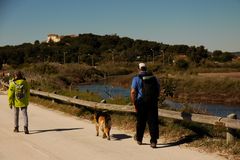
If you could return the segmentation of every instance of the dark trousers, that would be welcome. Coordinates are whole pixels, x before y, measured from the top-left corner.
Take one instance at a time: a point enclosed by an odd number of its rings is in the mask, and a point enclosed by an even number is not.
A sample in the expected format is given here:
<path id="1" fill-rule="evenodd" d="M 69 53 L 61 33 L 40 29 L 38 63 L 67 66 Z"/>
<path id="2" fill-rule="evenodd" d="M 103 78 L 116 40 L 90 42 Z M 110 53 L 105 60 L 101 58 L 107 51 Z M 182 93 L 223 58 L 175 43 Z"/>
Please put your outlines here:
<path id="1" fill-rule="evenodd" d="M 138 102 L 137 103 L 137 111 L 136 118 L 137 116 L 136 133 L 136 140 L 138 141 L 142 141 L 144 134 L 145 129 L 146 127 L 146 123 L 148 124 L 150 136 L 151 136 L 150 143 L 157 143 L 157 139 L 159 138 L 159 134 L 158 117 L 158 109 L 157 102 L 147 103 L 140 101 Z"/>

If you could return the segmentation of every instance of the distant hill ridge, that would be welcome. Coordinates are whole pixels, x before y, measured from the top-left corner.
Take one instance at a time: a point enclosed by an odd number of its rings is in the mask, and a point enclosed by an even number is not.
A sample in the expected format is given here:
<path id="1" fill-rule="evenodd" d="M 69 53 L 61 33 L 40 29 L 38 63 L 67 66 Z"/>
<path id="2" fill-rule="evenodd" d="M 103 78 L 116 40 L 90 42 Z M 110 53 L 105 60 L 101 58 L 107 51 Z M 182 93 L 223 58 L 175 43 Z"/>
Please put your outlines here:
<path id="1" fill-rule="evenodd" d="M 231 61 L 234 56 L 228 52 L 223 52 L 220 50 L 213 51 L 212 53 L 202 45 L 201 46 L 175 45 L 164 44 L 159 42 L 137 39 L 133 39 L 126 37 L 121 37 L 115 34 L 111 35 L 97 35 L 90 33 L 83 34 L 61 36 L 53 34 L 48 35 L 56 38 L 41 43 L 38 39 L 33 43 L 25 43 L 15 46 L 8 46 L 0 47 L 0 69 L 2 64 L 18 65 L 26 63 L 48 62 L 69 63 L 85 63 L 94 66 L 102 63 L 111 62 L 132 62 L 136 61 L 149 62 L 160 61 L 170 65 L 177 56 L 182 55 L 187 56 L 189 61 L 196 64 L 199 64 L 206 59 L 222 62 Z M 235 54 L 239 55 L 240 52 L 236 52 Z"/>

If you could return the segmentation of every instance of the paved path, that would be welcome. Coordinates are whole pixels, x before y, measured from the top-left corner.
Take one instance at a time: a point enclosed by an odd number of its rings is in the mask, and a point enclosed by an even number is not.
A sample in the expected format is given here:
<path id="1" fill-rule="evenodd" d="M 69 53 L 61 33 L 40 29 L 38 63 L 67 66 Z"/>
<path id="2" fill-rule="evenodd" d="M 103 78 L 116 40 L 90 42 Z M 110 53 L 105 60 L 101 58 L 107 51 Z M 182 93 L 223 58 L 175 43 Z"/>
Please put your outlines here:
<path id="1" fill-rule="evenodd" d="M 177 146 L 166 147 L 166 145 L 159 143 L 157 149 L 152 149 L 148 144 L 140 146 L 135 143 L 130 135 L 122 131 L 113 128 L 111 133 L 112 137 L 111 141 L 95 136 L 95 126 L 91 122 L 67 115 L 61 112 L 49 110 L 31 103 L 29 109 L 29 123 L 30 135 L 25 135 L 22 131 L 22 118 L 20 118 L 20 133 L 13 133 L 13 115 L 12 110 L 9 109 L 7 103 L 7 96 L 0 91 L 0 160 L 76 160 L 80 159 L 85 160 L 150 160 L 224 160 L 224 158 L 214 154 L 201 153 L 188 148 Z M 149 140 L 144 139 L 144 143 L 149 143 Z"/>

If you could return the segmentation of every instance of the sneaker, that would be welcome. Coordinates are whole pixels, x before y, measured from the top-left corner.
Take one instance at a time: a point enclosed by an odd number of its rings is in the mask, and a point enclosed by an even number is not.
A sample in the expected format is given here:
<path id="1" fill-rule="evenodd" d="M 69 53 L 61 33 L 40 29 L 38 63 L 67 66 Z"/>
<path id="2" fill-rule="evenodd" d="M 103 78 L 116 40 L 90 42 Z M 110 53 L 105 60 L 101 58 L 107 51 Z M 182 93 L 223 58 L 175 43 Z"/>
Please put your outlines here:
<path id="1" fill-rule="evenodd" d="M 15 127 L 14 130 L 14 132 L 19 132 L 19 128 L 17 127 Z"/>
<path id="2" fill-rule="evenodd" d="M 153 148 L 156 148 L 156 143 L 151 143 L 151 145 L 149 145 Z"/>
<path id="3" fill-rule="evenodd" d="M 24 127 L 24 132 L 25 134 L 29 134 L 29 132 L 28 127 Z"/>

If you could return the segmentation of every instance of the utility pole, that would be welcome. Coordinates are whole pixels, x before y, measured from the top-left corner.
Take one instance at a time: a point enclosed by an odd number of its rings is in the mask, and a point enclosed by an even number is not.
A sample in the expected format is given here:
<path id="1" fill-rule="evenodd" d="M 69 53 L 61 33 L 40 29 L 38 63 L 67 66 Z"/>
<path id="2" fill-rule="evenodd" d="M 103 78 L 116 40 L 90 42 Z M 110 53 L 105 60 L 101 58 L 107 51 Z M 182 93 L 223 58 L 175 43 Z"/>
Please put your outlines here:
<path id="1" fill-rule="evenodd" d="M 65 61 L 66 52 L 62 52 L 64 53 L 64 60 L 63 64 L 65 64 L 66 60 Z"/>
<path id="2" fill-rule="evenodd" d="M 112 54 L 112 62 L 114 65 L 115 61 L 114 56 L 115 50 L 116 49 L 111 49 L 107 50 Z"/>
<path id="3" fill-rule="evenodd" d="M 113 65 L 115 61 L 114 60 L 114 53 L 112 53 L 112 57 Z"/>
<path id="4" fill-rule="evenodd" d="M 94 65 L 93 55 L 93 53 L 91 56 L 92 64 L 93 67 Z"/>
<path id="5" fill-rule="evenodd" d="M 93 54 L 89 54 L 87 55 L 91 58 L 91 65 L 94 66 L 94 63 Z M 90 56 L 91 56 L 92 57 L 90 57 Z"/>
<path id="6" fill-rule="evenodd" d="M 163 55 L 163 67 L 164 65 L 164 57 L 165 59 L 164 55 L 164 51 L 162 49 L 161 51 Z"/>
<path id="7" fill-rule="evenodd" d="M 152 61 L 154 65 L 154 51 L 151 47 L 152 55 Z"/>
<path id="8" fill-rule="evenodd" d="M 154 50 L 153 53 L 153 65 L 155 61 L 154 62 L 155 59 L 154 58 L 155 54 L 154 56 Z"/>

